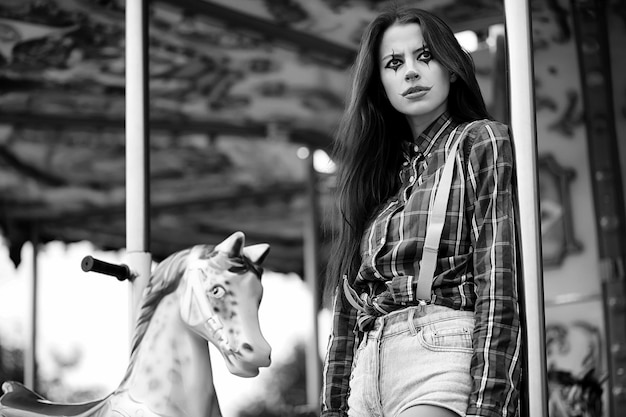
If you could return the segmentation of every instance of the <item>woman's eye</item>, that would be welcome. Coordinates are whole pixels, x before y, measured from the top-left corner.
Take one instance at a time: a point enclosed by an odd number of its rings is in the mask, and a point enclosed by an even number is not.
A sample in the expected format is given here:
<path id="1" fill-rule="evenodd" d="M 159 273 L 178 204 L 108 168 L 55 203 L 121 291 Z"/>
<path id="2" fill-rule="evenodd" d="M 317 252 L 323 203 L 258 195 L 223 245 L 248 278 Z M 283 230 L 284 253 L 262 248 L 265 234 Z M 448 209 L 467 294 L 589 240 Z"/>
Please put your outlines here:
<path id="1" fill-rule="evenodd" d="M 207 291 L 207 293 L 210 297 L 217 298 L 222 298 L 225 294 L 226 292 L 224 288 L 220 285 L 215 285 Z"/>
<path id="2" fill-rule="evenodd" d="M 394 58 L 387 62 L 386 68 L 394 69 L 394 70 L 398 68 L 402 63 L 400 59 Z"/>
<path id="3" fill-rule="evenodd" d="M 433 59 L 431 52 L 427 50 L 425 50 L 419 55 L 418 59 L 425 62 L 428 62 Z"/>

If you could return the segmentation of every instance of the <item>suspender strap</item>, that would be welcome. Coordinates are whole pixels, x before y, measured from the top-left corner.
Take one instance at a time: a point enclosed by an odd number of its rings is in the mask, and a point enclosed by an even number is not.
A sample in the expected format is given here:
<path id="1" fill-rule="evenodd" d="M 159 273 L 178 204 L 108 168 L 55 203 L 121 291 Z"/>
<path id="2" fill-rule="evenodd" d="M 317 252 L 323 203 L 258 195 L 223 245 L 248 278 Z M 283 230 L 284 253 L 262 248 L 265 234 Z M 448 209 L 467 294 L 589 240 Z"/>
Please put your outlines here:
<path id="1" fill-rule="evenodd" d="M 431 289 L 435 271 L 439 245 L 445 221 L 449 197 L 458 147 L 471 123 L 465 127 L 465 128 L 459 137 L 450 148 L 435 195 L 434 201 L 430 210 L 430 217 L 427 229 L 416 289 L 416 298 L 419 300 L 431 301 Z M 454 136 L 457 130 L 456 128 L 449 136 Z"/>

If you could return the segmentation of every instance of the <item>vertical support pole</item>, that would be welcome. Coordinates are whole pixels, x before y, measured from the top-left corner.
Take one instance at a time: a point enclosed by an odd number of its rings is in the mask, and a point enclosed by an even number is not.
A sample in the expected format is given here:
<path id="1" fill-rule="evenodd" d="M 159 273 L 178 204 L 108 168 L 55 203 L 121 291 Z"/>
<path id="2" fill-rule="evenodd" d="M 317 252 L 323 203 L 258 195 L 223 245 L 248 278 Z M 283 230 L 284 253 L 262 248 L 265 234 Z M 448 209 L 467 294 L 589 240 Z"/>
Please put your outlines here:
<path id="1" fill-rule="evenodd" d="M 319 404 L 321 384 L 321 360 L 319 354 L 318 316 L 321 297 L 319 278 L 319 209 L 317 183 L 317 176 L 313 162 L 314 151 L 311 151 L 306 160 L 308 166 L 307 197 L 308 208 L 305 224 L 304 239 L 304 250 L 305 280 L 312 296 L 312 338 L 306 343 L 306 384 L 307 402 L 309 406 L 314 406 L 316 410 Z"/>
<path id="2" fill-rule="evenodd" d="M 522 388 L 522 411 L 533 417 L 548 417 L 547 396 L 547 372 L 545 344 L 545 320 L 539 213 L 536 134 L 534 100 L 534 79 L 531 29 L 530 2 L 522 0 L 504 0 L 504 7 L 508 56 L 510 115 L 510 124 L 515 145 L 516 173 L 518 188 L 519 216 L 517 220 L 520 240 L 520 290 L 524 343 L 524 382 Z"/>
<path id="3" fill-rule="evenodd" d="M 150 276 L 151 256 L 149 249 L 150 234 L 149 223 L 149 110 L 148 43 L 148 0 L 126 1 L 125 31 L 126 47 L 126 63 L 125 67 L 126 81 L 126 226 L 126 245 L 129 267 L 136 276 L 132 282 L 130 301 L 131 305 L 131 332 L 134 325 L 140 298 Z"/>
<path id="4" fill-rule="evenodd" d="M 32 257 L 32 272 L 30 292 L 31 296 L 29 307 L 30 307 L 28 320 L 29 326 L 27 334 L 29 339 L 27 342 L 24 357 L 24 383 L 26 387 L 32 390 L 37 390 L 37 361 L 36 357 L 38 336 L 37 338 L 38 328 L 37 324 L 38 304 L 38 251 L 39 243 L 38 226 L 35 222 L 32 227 L 31 234 L 32 232 L 31 240 L 33 248 Z"/>

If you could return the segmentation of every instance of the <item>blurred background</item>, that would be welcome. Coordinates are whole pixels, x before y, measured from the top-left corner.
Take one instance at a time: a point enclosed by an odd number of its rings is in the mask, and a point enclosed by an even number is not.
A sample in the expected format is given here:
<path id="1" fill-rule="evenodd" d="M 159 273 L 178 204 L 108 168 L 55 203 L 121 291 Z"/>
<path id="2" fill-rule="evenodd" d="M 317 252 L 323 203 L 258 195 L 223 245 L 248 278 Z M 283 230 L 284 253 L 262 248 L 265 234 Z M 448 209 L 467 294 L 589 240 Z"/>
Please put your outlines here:
<path id="1" fill-rule="evenodd" d="M 330 214 L 334 167 L 328 156 L 349 85 L 349 72 L 363 28 L 388 1 L 364 0 L 151 0 L 149 4 L 150 253 L 156 263 L 176 251 L 201 243 L 217 244 L 237 229 L 246 233 L 246 244 L 266 242 L 271 245 L 264 278 L 265 295 L 260 312 L 261 326 L 274 350 L 272 366 L 248 381 L 229 375 L 219 356 L 213 362 L 216 386 L 225 417 L 304 415 L 317 407 L 310 393 L 318 390 L 310 373 L 319 371 L 329 332 L 329 306 L 319 297 L 333 220 Z M 35 358 L 35 390 L 52 401 L 78 402 L 99 398 L 117 386 L 127 366 L 129 342 L 129 287 L 113 278 L 80 270 L 80 261 L 87 254 L 112 263 L 126 262 L 125 177 L 125 0 L 1 0 L 0 11 L 0 380 L 23 380 L 25 360 Z M 626 3 L 622 0 L 532 0 L 531 6 L 541 214 L 550 404 L 550 416 L 619 416 L 626 405 L 626 296 L 624 289 L 624 237 L 623 171 L 626 163 Z M 460 42 L 474 57 L 480 85 L 491 113 L 499 120 L 508 122 L 503 5 L 501 0 L 396 0 L 434 11 L 451 24 Z"/>

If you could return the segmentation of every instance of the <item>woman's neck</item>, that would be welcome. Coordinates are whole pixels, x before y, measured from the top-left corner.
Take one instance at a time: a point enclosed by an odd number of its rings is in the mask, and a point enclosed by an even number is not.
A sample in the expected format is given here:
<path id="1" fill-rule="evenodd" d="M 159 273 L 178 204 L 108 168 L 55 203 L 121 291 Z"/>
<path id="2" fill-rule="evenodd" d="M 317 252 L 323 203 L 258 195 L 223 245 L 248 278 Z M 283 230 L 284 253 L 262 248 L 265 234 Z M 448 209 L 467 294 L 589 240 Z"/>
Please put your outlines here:
<path id="1" fill-rule="evenodd" d="M 423 132 L 437 119 L 445 112 L 445 108 L 443 111 L 434 115 L 430 114 L 426 116 L 413 116 L 407 115 L 407 119 L 411 130 L 413 139 L 416 141 Z"/>

